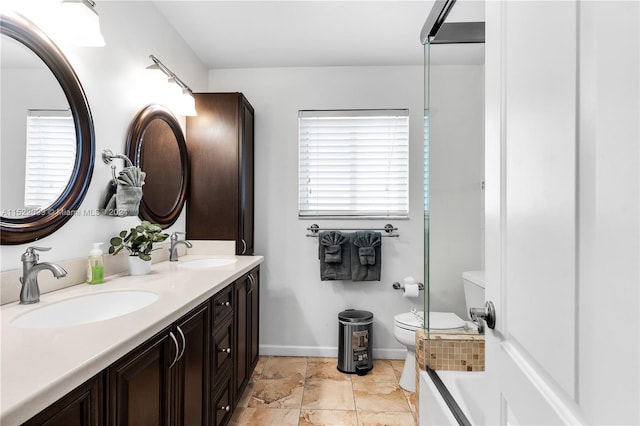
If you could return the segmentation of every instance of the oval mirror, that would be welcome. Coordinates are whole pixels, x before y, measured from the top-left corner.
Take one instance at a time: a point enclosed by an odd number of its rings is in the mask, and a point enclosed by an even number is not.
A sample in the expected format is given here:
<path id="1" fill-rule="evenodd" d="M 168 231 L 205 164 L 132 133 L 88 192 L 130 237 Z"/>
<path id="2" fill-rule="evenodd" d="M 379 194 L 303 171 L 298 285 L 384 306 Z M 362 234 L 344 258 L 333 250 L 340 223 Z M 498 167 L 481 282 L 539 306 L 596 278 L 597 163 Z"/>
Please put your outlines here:
<path id="1" fill-rule="evenodd" d="M 1 137 L 0 244 L 20 244 L 34 241 L 52 233 L 73 217 L 85 196 L 92 176 L 95 148 L 94 128 L 90 111 L 84 91 L 74 70 L 58 47 L 34 24 L 19 14 L 4 11 L 0 13 L 1 91 Z"/>
<path id="2" fill-rule="evenodd" d="M 140 218 L 167 228 L 175 222 L 180 214 L 184 205 L 186 196 L 188 169 L 186 145 L 180 124 L 174 115 L 164 106 L 154 104 L 146 107 L 139 112 L 132 122 L 127 139 L 127 154 L 134 164 L 142 169 L 146 174 L 139 214 Z"/>

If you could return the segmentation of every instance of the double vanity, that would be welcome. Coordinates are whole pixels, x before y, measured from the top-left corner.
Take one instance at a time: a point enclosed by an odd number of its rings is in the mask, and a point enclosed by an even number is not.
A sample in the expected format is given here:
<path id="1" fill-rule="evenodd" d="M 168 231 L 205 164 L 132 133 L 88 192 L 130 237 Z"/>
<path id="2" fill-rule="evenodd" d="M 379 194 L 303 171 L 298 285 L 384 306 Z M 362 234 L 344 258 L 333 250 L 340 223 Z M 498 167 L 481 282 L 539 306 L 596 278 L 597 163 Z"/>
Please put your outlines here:
<path id="1" fill-rule="evenodd" d="M 115 275 L 107 278 L 104 284 L 93 286 L 82 284 L 41 295 L 40 303 L 29 305 L 14 303 L 2 306 L 1 425 L 29 424 L 90 425 L 114 424 L 159 425 L 225 424 L 231 416 L 234 405 L 247 383 L 258 357 L 258 335 L 259 267 L 263 260 L 261 256 L 221 256 L 187 255 L 174 262 L 166 261 L 153 265 L 151 274 L 141 276 Z"/>

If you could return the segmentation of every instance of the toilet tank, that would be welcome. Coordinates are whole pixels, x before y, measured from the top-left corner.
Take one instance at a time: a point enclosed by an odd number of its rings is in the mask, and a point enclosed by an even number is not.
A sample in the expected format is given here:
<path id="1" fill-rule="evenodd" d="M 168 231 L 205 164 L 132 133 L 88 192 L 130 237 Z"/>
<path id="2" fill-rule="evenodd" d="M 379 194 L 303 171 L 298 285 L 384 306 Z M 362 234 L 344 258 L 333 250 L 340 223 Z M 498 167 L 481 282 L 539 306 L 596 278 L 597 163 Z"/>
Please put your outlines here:
<path id="1" fill-rule="evenodd" d="M 479 308 L 484 306 L 485 302 L 485 271 L 467 271 L 462 274 L 466 307 L 466 312 L 469 319 L 469 310 L 471 307 L 475 307 Z"/>

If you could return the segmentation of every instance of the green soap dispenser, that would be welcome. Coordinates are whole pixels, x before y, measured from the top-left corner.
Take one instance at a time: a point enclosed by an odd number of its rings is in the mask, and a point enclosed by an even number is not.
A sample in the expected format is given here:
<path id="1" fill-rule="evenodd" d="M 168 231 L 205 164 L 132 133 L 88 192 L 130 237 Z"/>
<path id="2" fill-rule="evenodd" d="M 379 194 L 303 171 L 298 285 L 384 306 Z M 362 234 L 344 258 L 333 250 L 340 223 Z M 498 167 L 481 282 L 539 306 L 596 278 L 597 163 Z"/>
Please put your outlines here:
<path id="1" fill-rule="evenodd" d="M 103 243 L 93 243 L 93 247 L 91 251 L 88 259 L 87 276 L 87 284 L 100 284 L 104 282 L 104 272 L 103 253 L 100 247 Z"/>

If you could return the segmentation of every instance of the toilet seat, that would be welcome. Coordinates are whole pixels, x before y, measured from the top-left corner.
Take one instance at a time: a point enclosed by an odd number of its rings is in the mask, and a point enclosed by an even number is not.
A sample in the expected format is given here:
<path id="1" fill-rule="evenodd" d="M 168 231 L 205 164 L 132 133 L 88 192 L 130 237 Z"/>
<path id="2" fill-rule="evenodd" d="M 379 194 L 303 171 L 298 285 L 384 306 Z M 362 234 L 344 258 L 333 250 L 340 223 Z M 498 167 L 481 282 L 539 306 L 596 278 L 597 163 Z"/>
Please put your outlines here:
<path id="1" fill-rule="evenodd" d="M 429 321 L 429 326 L 430 330 L 450 330 L 464 328 L 465 326 L 465 321 L 452 312 L 430 312 Z M 415 331 L 422 327 L 421 321 L 411 312 L 408 312 L 399 314 L 394 317 L 394 322 L 396 326 L 409 331 Z"/>

